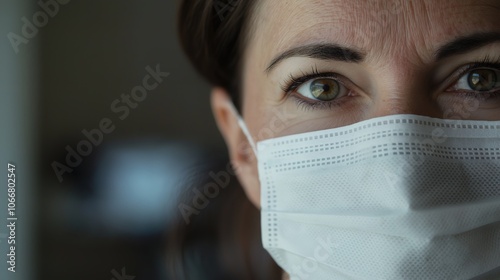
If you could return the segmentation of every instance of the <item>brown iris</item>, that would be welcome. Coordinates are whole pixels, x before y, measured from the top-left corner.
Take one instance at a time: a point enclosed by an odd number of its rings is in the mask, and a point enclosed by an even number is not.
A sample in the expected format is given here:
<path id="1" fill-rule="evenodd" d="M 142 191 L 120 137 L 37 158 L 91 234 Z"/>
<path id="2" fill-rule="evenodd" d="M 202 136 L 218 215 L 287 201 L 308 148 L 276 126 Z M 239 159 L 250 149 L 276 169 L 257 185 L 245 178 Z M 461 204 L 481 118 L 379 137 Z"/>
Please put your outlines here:
<path id="1" fill-rule="evenodd" d="M 332 100 L 337 97 L 340 91 L 340 86 L 338 82 L 334 80 L 330 79 L 317 79 L 312 82 L 310 86 L 310 90 L 313 96 L 319 100 L 324 101 L 328 101 Z"/>
<path id="2" fill-rule="evenodd" d="M 488 91 L 494 88 L 496 88 L 495 87 L 497 83 L 497 79 L 495 71 L 490 69 L 477 69 L 475 70 L 470 72 L 468 76 L 468 85 L 469 85 L 471 89 L 478 91 Z"/>

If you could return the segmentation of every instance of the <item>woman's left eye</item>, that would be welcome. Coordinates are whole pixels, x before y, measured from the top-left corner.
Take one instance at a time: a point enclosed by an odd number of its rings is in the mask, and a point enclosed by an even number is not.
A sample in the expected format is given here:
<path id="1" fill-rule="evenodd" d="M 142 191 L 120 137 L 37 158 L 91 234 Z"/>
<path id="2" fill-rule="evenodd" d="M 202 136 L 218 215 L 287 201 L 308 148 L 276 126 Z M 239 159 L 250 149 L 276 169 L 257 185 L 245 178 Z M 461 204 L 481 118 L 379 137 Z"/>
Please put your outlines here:
<path id="1" fill-rule="evenodd" d="M 453 87 L 453 90 L 457 90 L 469 92 L 488 92 L 496 89 L 500 89 L 500 70 L 492 68 L 477 68 L 469 71 L 460 77 L 460 78 Z"/>

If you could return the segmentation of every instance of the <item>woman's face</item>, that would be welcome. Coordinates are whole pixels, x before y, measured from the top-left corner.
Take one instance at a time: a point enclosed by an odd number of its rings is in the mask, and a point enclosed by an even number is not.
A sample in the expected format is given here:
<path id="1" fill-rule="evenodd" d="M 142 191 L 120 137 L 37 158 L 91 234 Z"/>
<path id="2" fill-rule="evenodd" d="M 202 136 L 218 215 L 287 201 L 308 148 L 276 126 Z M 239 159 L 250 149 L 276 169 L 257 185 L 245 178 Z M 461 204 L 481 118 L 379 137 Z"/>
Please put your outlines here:
<path id="1" fill-rule="evenodd" d="M 414 114 L 447 119 L 500 120 L 500 0 L 372 0 L 363 1 L 325 0 L 259 0 L 254 12 L 249 42 L 246 46 L 243 71 L 243 117 L 255 141 L 287 135 L 342 126 L 380 116 L 395 114 Z M 259 207 L 260 188 L 255 157 L 227 105 L 228 99 L 223 90 L 216 88 L 213 92 L 212 104 L 218 123 L 227 143 L 232 161 L 237 170 L 237 174 L 250 199 Z"/>

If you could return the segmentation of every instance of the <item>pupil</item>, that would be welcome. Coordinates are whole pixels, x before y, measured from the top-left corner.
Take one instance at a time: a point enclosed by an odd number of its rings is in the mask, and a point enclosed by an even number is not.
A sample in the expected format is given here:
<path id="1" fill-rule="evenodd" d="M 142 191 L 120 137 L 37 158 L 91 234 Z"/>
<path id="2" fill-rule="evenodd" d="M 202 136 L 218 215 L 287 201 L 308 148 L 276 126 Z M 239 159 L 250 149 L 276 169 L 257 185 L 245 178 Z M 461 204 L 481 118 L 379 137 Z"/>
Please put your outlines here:
<path id="1" fill-rule="evenodd" d="M 486 91 L 490 90 L 494 88 L 497 82 L 496 75 L 495 77 L 495 72 L 490 69 L 481 69 L 473 71 L 469 74 L 468 81 L 469 87 L 474 90 L 479 91 Z"/>
<path id="2" fill-rule="evenodd" d="M 310 88 L 312 95 L 319 100 L 325 101 L 329 101 L 337 97 L 339 91 L 339 87 L 337 82 L 333 80 L 329 79 L 319 79 L 312 82 Z"/>

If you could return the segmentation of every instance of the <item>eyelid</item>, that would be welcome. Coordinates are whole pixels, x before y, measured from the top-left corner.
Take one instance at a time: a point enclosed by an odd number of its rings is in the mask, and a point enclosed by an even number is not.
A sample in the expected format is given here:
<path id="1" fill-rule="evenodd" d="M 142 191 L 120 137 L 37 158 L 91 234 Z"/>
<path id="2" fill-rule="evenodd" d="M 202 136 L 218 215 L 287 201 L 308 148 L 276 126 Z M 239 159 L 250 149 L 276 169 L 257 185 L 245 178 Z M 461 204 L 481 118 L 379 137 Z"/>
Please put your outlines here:
<path id="1" fill-rule="evenodd" d="M 473 70 L 479 69 L 490 68 L 494 70 L 500 71 L 500 57 L 496 60 L 490 59 L 489 57 L 485 57 L 482 61 L 474 62 L 468 64 L 460 67 L 454 71 L 450 77 L 446 79 L 444 90 L 447 92 L 455 90 L 455 86 L 459 81 L 462 78 L 467 74 Z"/>
<path id="2" fill-rule="evenodd" d="M 335 107 L 342 108 L 342 105 L 346 103 L 353 97 L 357 96 L 357 87 L 349 79 L 344 76 L 337 73 L 327 72 L 323 73 L 317 73 L 314 75 L 308 75 L 297 79 L 308 79 L 304 82 L 303 82 L 297 87 L 285 93 L 283 97 L 284 99 L 289 97 L 293 99 L 299 108 L 306 109 L 316 110 L 331 109 Z M 343 88 L 337 97 L 331 100 L 325 101 L 321 100 L 311 97 L 306 96 L 306 95 L 299 92 L 300 87 L 304 86 L 313 81 L 318 79 L 331 79 L 335 81 L 340 84 Z"/>
<path id="3" fill-rule="evenodd" d="M 469 91 L 473 91 L 475 90 L 463 89 L 459 88 L 459 84 L 463 83 L 462 79 L 467 78 L 467 74 L 468 74 L 473 70 L 481 69 L 485 69 L 493 71 L 497 77 L 500 77 L 500 69 L 493 68 L 489 67 L 485 67 L 483 68 L 478 68 L 470 70 L 463 75 L 459 76 L 459 77 L 452 87 L 453 88 L 456 90 Z M 500 89 L 500 80 L 496 80 L 495 84 L 493 85 L 496 86 L 492 89 L 487 91 L 482 91 L 480 92 L 497 91 Z"/>
<path id="4" fill-rule="evenodd" d="M 338 82 L 343 86 L 351 90 L 352 87 L 354 87 L 352 82 L 344 76 L 334 72 L 316 72 L 312 74 L 303 74 L 300 78 L 295 78 L 290 74 L 290 84 L 287 86 L 282 86 L 282 90 L 286 93 L 288 93 L 295 90 L 306 83 L 316 79 L 327 78 L 333 79 Z M 299 82 L 300 80 L 300 84 L 296 84 Z"/>
<path id="5" fill-rule="evenodd" d="M 329 78 L 331 77 L 327 77 L 321 78 L 322 77 L 319 78 L 309 79 L 294 90 L 294 93 L 296 93 L 302 96 L 302 97 L 310 99 L 319 102 L 326 102 L 334 100 L 339 98 L 343 96 L 345 92 L 349 92 L 349 88 L 347 87 L 341 82 L 337 79 Z M 336 96 L 331 100 L 320 100 L 312 96 L 312 91 L 311 93 L 310 85 L 315 81 L 320 80 L 324 80 L 327 79 L 334 81 L 338 84 L 339 84 L 339 89 L 338 96 Z M 300 92 L 304 86 L 305 87 L 305 91 L 310 93 L 309 94 Z M 309 88 L 307 87 L 309 84 Z"/>

